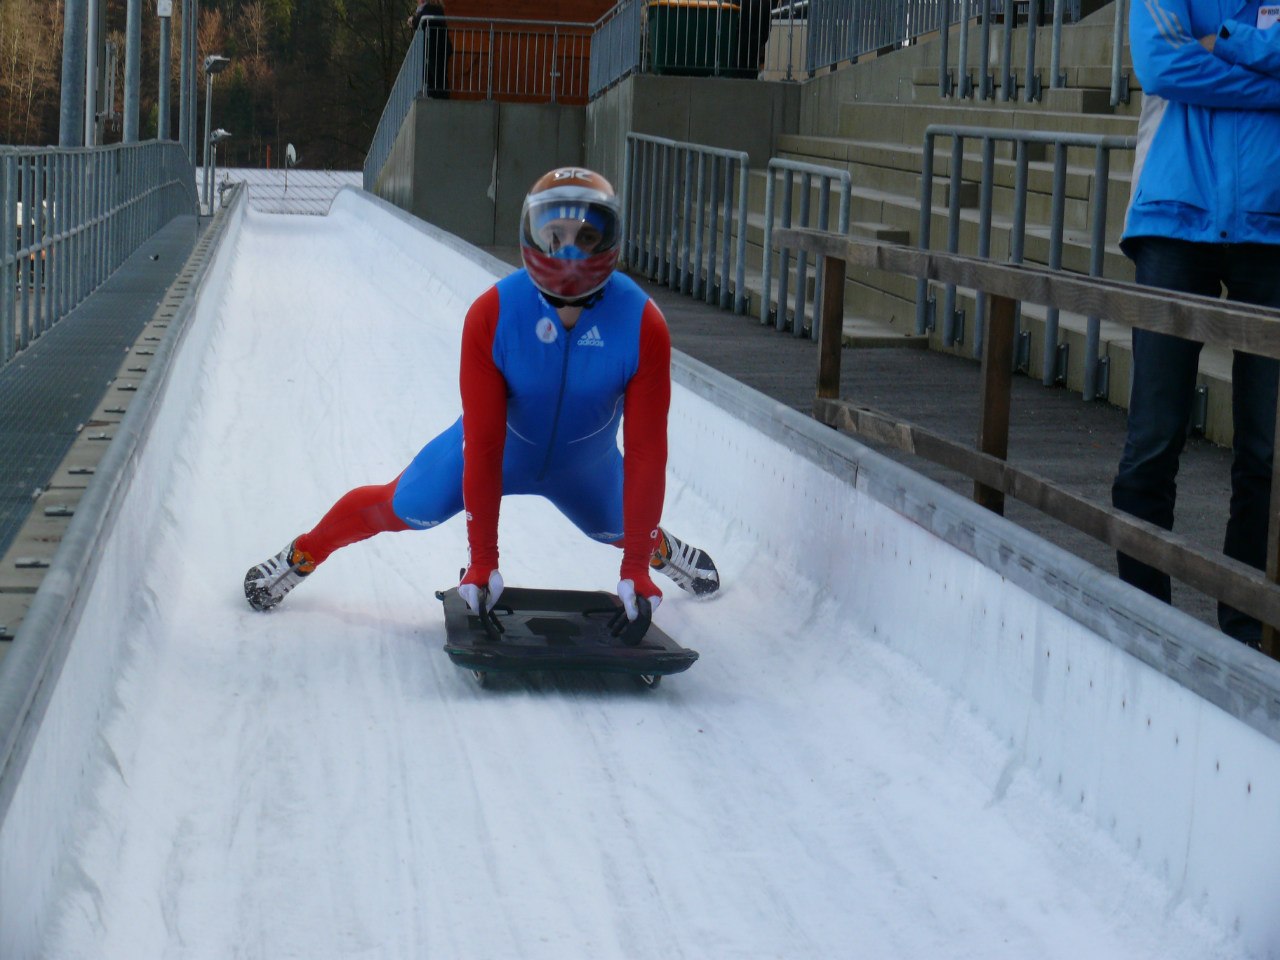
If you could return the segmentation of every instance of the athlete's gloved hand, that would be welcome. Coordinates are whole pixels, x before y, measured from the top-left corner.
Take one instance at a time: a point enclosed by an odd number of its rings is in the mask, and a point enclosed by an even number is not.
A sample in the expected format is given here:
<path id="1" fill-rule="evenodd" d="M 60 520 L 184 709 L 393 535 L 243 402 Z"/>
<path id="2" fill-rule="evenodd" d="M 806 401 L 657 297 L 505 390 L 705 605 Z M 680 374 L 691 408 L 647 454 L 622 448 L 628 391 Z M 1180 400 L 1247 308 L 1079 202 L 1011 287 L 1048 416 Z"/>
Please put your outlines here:
<path id="1" fill-rule="evenodd" d="M 458 591 L 473 613 L 481 615 L 494 608 L 504 588 L 504 582 L 498 569 L 485 571 L 472 565 L 463 571 Z"/>
<path id="2" fill-rule="evenodd" d="M 657 611 L 662 599 L 662 594 L 660 589 L 654 585 L 647 573 L 641 573 L 620 580 L 617 590 L 617 595 L 623 604 L 628 620 L 634 622 L 639 614 L 637 596 L 642 596 L 648 599 L 651 606 L 651 613 Z"/>

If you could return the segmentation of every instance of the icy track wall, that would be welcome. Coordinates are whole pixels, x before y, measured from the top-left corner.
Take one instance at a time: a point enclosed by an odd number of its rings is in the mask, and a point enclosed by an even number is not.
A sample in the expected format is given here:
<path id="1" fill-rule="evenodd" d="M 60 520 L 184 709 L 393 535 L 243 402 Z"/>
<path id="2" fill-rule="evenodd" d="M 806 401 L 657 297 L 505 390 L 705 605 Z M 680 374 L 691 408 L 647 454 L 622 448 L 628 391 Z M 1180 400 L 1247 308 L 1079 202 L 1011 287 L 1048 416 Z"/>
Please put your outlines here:
<path id="1" fill-rule="evenodd" d="M 1280 956 L 1280 914 L 1274 904 L 1275 853 L 1280 847 L 1280 746 L 1275 739 L 1277 663 L 1250 655 L 1231 640 L 848 438 L 682 357 L 677 373 L 679 383 L 701 399 L 673 403 L 671 464 L 697 458 L 723 466 L 714 476 L 681 478 L 750 530 L 768 561 L 807 580 L 841 620 L 909 657 L 996 732 L 1009 752 L 994 802 L 1020 777 L 1034 777 L 1094 823 L 1169 888 L 1174 902 L 1188 901 L 1240 936 L 1259 956 Z M 1229 707 L 1228 713 L 1165 674 L 1165 670 L 1213 679 L 1199 685 Z M 1251 689 L 1250 696 L 1232 699 L 1231 686 Z"/>
<path id="2" fill-rule="evenodd" d="M 780 589 L 805 589 L 820 597 L 825 622 L 844 622 L 914 660 L 956 699 L 955 708 L 977 714 L 1007 745 L 1006 767 L 993 803 L 1022 777 L 1046 785 L 1164 882 L 1175 900 L 1192 902 L 1262 955 L 1273 955 L 1280 938 L 1280 919 L 1274 909 L 1274 852 L 1280 848 L 1280 748 L 1275 740 L 1276 716 L 1261 691 L 1280 689 L 1276 665 L 1248 656 L 1220 636 L 852 441 L 684 357 L 676 357 L 670 467 L 695 493 L 719 504 L 744 541 L 758 545 L 757 563 L 769 563 Z M 237 205 L 177 338 L 149 429 L 138 428 L 143 447 L 130 458 L 89 551 L 98 559 L 78 591 L 62 584 L 74 602 L 55 639 L 65 653 L 62 669 L 50 676 L 24 763 L 0 780 L 0 958 L 36 958 L 56 873 L 75 839 L 75 819 L 102 717 L 112 708 L 116 679 L 130 668 L 120 652 L 131 629 L 166 629 L 149 612 L 157 604 L 136 589 L 130 572 L 144 568 L 150 535 L 170 521 L 157 513 L 184 430 L 201 403 L 202 361 L 218 345 L 217 308 L 245 214 Z M 345 191 L 333 209 L 393 245 L 422 244 L 451 288 L 473 295 L 490 280 L 495 263 L 357 191 Z M 779 636 L 778 643 L 825 644 L 839 657 L 842 635 L 808 636 L 798 623 L 795 636 Z M 683 475 L 686 463 L 717 463 L 714 473 Z M 1166 675 L 1167 670 L 1214 699 L 1221 707 Z"/>
<path id="3" fill-rule="evenodd" d="M 37 955 L 59 866 L 75 831 L 75 812 L 82 803 L 103 717 L 110 711 L 116 677 L 129 666 L 121 661 L 122 642 L 153 598 L 137 594 L 131 574 L 147 566 L 146 547 L 163 518 L 153 509 L 169 469 L 169 455 L 182 431 L 187 409 L 198 400 L 192 389 L 214 330 L 215 302 L 228 268 L 244 207 L 242 195 L 223 215 L 222 240 L 198 283 L 199 296 L 189 297 L 170 325 L 170 332 L 127 412 L 20 630 L 13 651 L 1 666 L 4 695 L 11 695 L 17 657 L 24 662 L 29 651 L 49 651 L 29 715 L 24 717 L 0 784 L 0 957 L 24 960 Z"/>

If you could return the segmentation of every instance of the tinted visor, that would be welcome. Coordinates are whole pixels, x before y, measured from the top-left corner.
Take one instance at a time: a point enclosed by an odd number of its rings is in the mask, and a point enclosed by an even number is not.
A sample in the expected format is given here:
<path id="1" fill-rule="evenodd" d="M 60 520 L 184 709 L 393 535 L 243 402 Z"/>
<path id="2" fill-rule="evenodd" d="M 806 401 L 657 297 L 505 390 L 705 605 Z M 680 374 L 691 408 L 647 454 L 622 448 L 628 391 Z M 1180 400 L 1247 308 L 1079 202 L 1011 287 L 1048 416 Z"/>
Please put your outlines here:
<path id="1" fill-rule="evenodd" d="M 534 198 L 527 201 L 521 223 L 521 244 L 549 256 L 567 259 L 582 259 L 615 249 L 618 245 L 620 224 L 615 199 L 611 202 L 583 199 L 567 199 L 551 196 L 546 199 Z"/>

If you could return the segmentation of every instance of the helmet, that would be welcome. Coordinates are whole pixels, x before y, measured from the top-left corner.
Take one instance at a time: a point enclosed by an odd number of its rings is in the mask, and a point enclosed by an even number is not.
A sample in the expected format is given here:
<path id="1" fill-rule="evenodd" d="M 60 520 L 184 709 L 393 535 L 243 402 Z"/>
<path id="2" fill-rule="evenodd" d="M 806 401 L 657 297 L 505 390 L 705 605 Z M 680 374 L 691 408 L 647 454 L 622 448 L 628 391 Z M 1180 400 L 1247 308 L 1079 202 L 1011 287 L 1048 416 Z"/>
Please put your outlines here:
<path id="1" fill-rule="evenodd" d="M 621 239 L 621 206 L 610 183 L 600 175 L 584 168 L 564 167 L 547 172 L 533 185 L 523 204 L 520 231 L 521 256 L 529 276 L 537 288 L 553 300 L 570 303 L 583 300 L 601 289 L 616 267 Z"/>

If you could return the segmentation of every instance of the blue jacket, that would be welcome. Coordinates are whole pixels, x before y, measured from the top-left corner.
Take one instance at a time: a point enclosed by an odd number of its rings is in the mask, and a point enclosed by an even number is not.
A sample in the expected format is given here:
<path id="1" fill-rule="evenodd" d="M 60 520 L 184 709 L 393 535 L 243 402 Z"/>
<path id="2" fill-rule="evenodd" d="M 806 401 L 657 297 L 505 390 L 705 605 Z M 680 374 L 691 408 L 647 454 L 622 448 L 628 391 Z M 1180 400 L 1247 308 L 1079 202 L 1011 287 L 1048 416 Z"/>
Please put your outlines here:
<path id="1" fill-rule="evenodd" d="M 1134 66 L 1144 90 L 1131 199 L 1121 243 L 1145 235 L 1212 243 L 1280 243 L 1280 25 L 1258 30 L 1260 0 L 1131 0 L 1130 39 Z M 1212 54 L 1198 40 L 1208 35 L 1218 35 Z"/>

